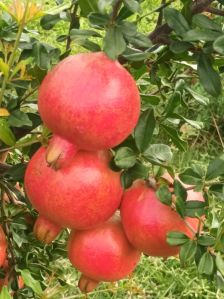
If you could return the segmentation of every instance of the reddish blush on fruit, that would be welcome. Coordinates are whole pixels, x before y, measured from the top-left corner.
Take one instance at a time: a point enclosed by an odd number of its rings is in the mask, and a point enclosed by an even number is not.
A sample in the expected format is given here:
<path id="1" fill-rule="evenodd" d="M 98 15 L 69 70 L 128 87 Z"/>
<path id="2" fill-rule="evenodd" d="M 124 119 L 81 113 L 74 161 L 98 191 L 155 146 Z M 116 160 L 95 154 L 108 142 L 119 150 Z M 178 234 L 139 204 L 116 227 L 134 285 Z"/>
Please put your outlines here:
<path id="1" fill-rule="evenodd" d="M 132 131 L 136 125 L 140 114 L 140 96 L 135 81 L 126 69 L 116 61 L 109 59 L 104 52 L 99 52 L 95 53 L 85 53 L 67 57 L 48 73 L 41 85 L 39 92 L 38 106 L 41 117 L 47 127 L 51 129 L 54 133 L 68 140 L 72 143 L 77 145 L 77 148 L 90 151 L 95 150 L 111 148 L 121 143 Z"/>
<path id="2" fill-rule="evenodd" d="M 197 231 L 199 223 L 199 219 L 186 217 L 184 221 L 177 212 L 170 207 L 160 202 L 156 195 L 156 191 L 153 189 L 148 187 L 147 183 L 142 180 L 137 180 L 124 194 L 121 206 L 121 217 L 123 226 L 126 234 L 131 244 L 146 254 L 152 256 L 165 257 L 174 256 L 179 253 L 179 246 L 170 246 L 166 240 L 168 232 L 175 231 L 181 232 L 192 238 L 195 236 L 192 230 Z M 194 198 L 191 196 L 191 200 L 198 200 L 198 193 L 193 193 Z M 188 195 L 192 196 L 192 192 Z"/>
<path id="3" fill-rule="evenodd" d="M 82 231 L 74 231 L 71 233 L 68 245 L 68 256 L 74 267 L 83 273 L 80 280 L 79 285 L 80 289 L 85 292 L 92 291 L 100 281 L 116 281 L 128 276 L 135 268 L 140 258 L 140 252 L 130 244 L 124 232 L 119 218 L 114 217 L 100 226 L 94 229 Z"/>
<path id="4" fill-rule="evenodd" d="M 25 175 L 25 190 L 30 201 L 40 214 L 57 225 L 75 229 L 88 229 L 101 224 L 110 218 L 118 208 L 120 204 L 123 191 L 120 180 L 120 173 L 112 171 L 109 167 L 109 155 L 102 152 L 93 152 L 79 151 L 75 153 L 71 150 L 66 151 L 59 157 L 60 167 L 50 167 L 46 161 L 47 148 L 42 147 L 34 154 L 29 163 Z M 69 164 L 63 162 L 69 160 Z M 68 147 L 72 146 L 69 143 Z"/>
<path id="5" fill-rule="evenodd" d="M 45 244 L 49 244 L 53 242 L 58 236 L 61 232 L 63 227 L 59 226 L 51 221 L 40 215 L 39 215 L 35 223 L 33 230 L 36 239 Z"/>

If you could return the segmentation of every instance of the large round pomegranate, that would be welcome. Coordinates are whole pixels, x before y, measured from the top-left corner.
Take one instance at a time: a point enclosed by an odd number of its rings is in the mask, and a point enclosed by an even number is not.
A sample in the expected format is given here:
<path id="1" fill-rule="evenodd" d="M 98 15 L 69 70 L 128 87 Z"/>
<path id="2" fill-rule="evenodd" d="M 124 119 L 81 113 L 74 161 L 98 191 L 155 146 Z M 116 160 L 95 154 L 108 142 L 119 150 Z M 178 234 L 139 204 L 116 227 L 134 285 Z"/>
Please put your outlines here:
<path id="1" fill-rule="evenodd" d="M 192 238 L 194 234 L 190 228 L 196 231 L 199 223 L 198 219 L 186 217 L 185 221 L 173 210 L 169 206 L 162 204 L 156 196 L 156 193 L 154 189 L 148 187 L 146 183 L 142 180 L 139 180 L 134 183 L 132 187 L 127 190 L 124 195 L 121 206 L 121 217 L 123 226 L 126 234 L 131 244 L 148 255 L 153 256 L 167 257 L 178 254 L 179 250 L 179 246 L 171 246 L 166 242 L 167 233 L 171 231 L 177 231 L 182 232 Z M 191 190 L 188 194 L 187 200 L 203 200 L 202 194 Z"/>
<path id="2" fill-rule="evenodd" d="M 119 64 L 119 62 L 110 60 L 102 51 L 97 53 L 87 53 L 71 56 L 65 59 L 49 72 L 43 81 L 39 91 L 39 99 L 38 104 L 40 114 L 45 124 L 55 133 L 77 145 L 78 148 L 88 150 L 108 149 L 120 143 L 131 133 L 137 122 L 140 111 L 140 96 L 134 80 L 125 68 Z"/>
<path id="3" fill-rule="evenodd" d="M 63 227 L 67 227 L 77 229 L 86 229 L 94 227 L 109 219 L 120 205 L 121 197 L 123 192 L 120 181 L 120 174 L 111 170 L 108 165 L 108 159 L 107 155 L 101 152 L 91 152 L 66 150 L 65 145 L 65 152 L 61 154 L 58 160 L 60 163 L 55 168 L 55 164 L 49 168 L 45 158 L 48 149 L 41 147 L 34 155 L 28 165 L 25 175 L 25 189 L 29 199 L 33 205 L 39 212 L 43 216 L 54 223 Z M 68 144 L 69 149 L 72 144 Z M 64 163 L 64 161 L 69 161 L 69 163 Z"/>
<path id="4" fill-rule="evenodd" d="M 73 231 L 70 237 L 68 245 L 68 256 L 71 262 L 74 266 L 76 268 L 84 274 L 81 279 L 79 285 L 82 290 L 91 290 L 98 284 L 95 282 L 106 281 L 116 281 L 125 277 L 133 271 L 139 260 L 140 256 L 140 252 L 131 245 L 127 239 L 123 230 L 120 220 L 116 215 L 108 221 L 95 229 L 83 231 Z"/>
<path id="5" fill-rule="evenodd" d="M 1 268 L 4 264 L 6 260 L 7 256 L 7 242 L 5 234 L 1 225 L 0 226 L 0 266 Z"/>

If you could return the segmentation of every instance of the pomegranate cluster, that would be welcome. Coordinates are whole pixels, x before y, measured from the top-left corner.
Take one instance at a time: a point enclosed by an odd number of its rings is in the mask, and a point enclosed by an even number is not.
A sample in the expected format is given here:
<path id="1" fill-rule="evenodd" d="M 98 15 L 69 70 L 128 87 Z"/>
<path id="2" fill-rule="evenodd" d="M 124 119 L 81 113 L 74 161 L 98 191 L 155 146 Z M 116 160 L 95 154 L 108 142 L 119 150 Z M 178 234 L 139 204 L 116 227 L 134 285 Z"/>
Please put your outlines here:
<path id="1" fill-rule="evenodd" d="M 111 159 L 110 148 L 115 147 L 130 135 L 137 123 L 140 112 L 140 96 L 134 80 L 125 68 L 116 61 L 112 61 L 103 52 L 73 55 L 65 59 L 49 72 L 40 86 L 38 103 L 40 115 L 46 126 L 54 133 L 47 147 L 41 147 L 30 160 L 25 176 L 25 189 L 28 197 L 34 208 L 40 213 L 34 227 L 34 233 L 39 240 L 47 244 L 53 241 L 59 234 L 63 228 L 70 228 L 71 232 L 68 244 L 68 256 L 71 262 L 82 274 L 79 283 L 79 288 L 84 292 L 90 292 L 97 286 L 100 281 L 114 281 L 124 278 L 132 272 L 139 261 L 141 252 L 149 255 L 167 257 L 178 253 L 179 248 L 169 246 L 166 241 L 166 234 L 171 230 L 185 232 L 189 237 L 193 237 L 193 233 L 176 212 L 159 202 L 153 189 L 149 188 L 143 180 L 137 181 L 128 190 L 124 191 L 121 185 L 120 172 L 115 172 L 108 167 Z M 189 223 L 195 229 L 199 223 L 197 219 Z M 195 198 L 196 191 L 190 196 Z"/>

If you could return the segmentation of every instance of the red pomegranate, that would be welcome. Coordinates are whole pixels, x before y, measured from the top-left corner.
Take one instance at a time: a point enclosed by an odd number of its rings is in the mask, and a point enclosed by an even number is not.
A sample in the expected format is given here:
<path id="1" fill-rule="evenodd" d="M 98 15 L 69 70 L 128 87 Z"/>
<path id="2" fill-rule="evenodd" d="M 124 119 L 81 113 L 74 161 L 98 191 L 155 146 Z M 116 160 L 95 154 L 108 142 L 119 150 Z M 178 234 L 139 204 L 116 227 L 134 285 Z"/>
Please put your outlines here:
<path id="1" fill-rule="evenodd" d="M 153 256 L 167 257 L 176 255 L 179 251 L 179 246 L 171 246 L 166 242 L 167 233 L 171 231 L 176 231 L 183 232 L 191 238 L 195 235 L 194 234 L 191 229 L 197 231 L 199 222 L 198 219 L 186 217 L 185 221 L 173 210 L 169 206 L 162 204 L 156 196 L 156 193 L 154 189 L 148 187 L 146 183 L 142 180 L 139 180 L 134 183 L 132 187 L 127 190 L 124 195 L 121 206 L 121 217 L 123 226 L 126 234 L 131 244 L 148 255 Z M 188 194 L 187 200 L 202 200 L 202 194 L 191 190 Z"/>
<path id="2" fill-rule="evenodd" d="M 108 149 L 122 142 L 131 132 L 137 123 L 140 111 L 140 96 L 134 80 L 125 68 L 119 64 L 119 62 L 110 60 L 102 51 L 97 53 L 86 53 L 68 57 L 61 62 L 51 71 L 48 74 L 43 81 L 39 91 L 39 99 L 38 104 L 40 114 L 45 124 L 56 134 L 64 138 L 77 145 L 78 149 L 91 150 Z"/>
<path id="3" fill-rule="evenodd" d="M 41 242 L 47 244 L 49 244 L 56 239 L 56 238 L 60 233 L 62 230 L 61 226 L 59 226 L 51 221 L 50 221 L 41 215 L 40 214 L 35 223 L 33 231 L 36 238 Z"/>
<path id="4" fill-rule="evenodd" d="M 7 256 L 7 242 L 5 234 L 1 225 L 0 226 L 0 267 L 1 267 L 5 264 Z"/>
<path id="5" fill-rule="evenodd" d="M 123 230 L 119 217 L 115 216 L 100 226 L 94 229 L 83 231 L 73 231 L 71 234 L 68 245 L 68 256 L 73 266 L 83 273 L 83 275 L 80 280 L 79 285 L 80 289 L 87 292 L 92 290 L 97 286 L 97 282 L 104 281 L 116 281 L 125 277 L 133 271 L 139 260 L 140 256 L 140 252 L 133 247 L 132 246 L 127 239 Z"/>
<path id="6" fill-rule="evenodd" d="M 109 219 L 120 205 L 121 197 L 123 192 L 120 181 L 120 174 L 111 170 L 108 165 L 107 154 L 101 151 L 97 152 L 91 152 L 79 151 L 75 154 L 71 154 L 72 150 L 65 150 L 64 154 L 60 154 L 59 163 L 56 168 L 48 166 L 45 158 L 47 149 L 42 146 L 34 155 L 30 161 L 25 174 L 25 188 L 27 195 L 34 207 L 38 210 L 40 214 L 59 226 L 77 229 L 86 229 L 94 227 Z M 71 144 L 67 142 L 69 148 Z M 64 163 L 64 161 L 69 161 L 69 163 Z"/>

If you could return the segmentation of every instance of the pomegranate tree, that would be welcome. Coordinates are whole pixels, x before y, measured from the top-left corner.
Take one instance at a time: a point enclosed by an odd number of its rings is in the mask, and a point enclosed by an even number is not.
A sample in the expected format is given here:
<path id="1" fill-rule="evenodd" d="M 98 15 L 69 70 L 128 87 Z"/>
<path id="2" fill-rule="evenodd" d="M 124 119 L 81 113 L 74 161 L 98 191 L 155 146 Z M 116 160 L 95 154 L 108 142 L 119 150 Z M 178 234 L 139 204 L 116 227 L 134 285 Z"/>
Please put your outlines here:
<path id="1" fill-rule="evenodd" d="M 75 144 L 80 149 L 91 150 L 108 149 L 117 145 L 123 141 L 131 132 L 137 123 L 140 111 L 140 96 L 134 80 L 125 68 L 119 64 L 119 62 L 110 60 L 102 51 L 97 53 L 87 53 L 71 56 L 65 59 L 49 72 L 42 83 L 39 92 L 39 99 L 38 104 L 41 117 L 44 122 L 53 132 Z"/>
<path id="2" fill-rule="evenodd" d="M 79 285 L 80 289 L 87 292 L 90 291 L 96 287 L 98 282 L 103 281 L 116 281 L 125 277 L 133 271 L 139 260 L 141 253 L 130 244 L 123 230 L 120 220 L 117 216 L 115 216 L 100 226 L 94 229 L 83 231 L 73 231 L 70 237 L 68 248 L 68 256 L 73 266 L 83 273 L 83 275 L 80 280 Z"/>
<path id="3" fill-rule="evenodd" d="M 120 173 L 112 171 L 108 166 L 109 160 L 109 156 L 106 152 L 98 151 L 100 152 L 72 151 L 70 142 L 64 142 L 64 151 L 56 161 L 58 167 L 48 165 L 45 158 L 48 150 L 43 146 L 36 152 L 30 161 L 25 174 L 25 187 L 27 195 L 34 207 L 38 210 L 40 214 L 59 226 L 77 229 L 86 229 L 94 227 L 109 219 L 120 205 L 121 197 L 123 192 L 120 181 Z"/>
<path id="4" fill-rule="evenodd" d="M 179 251 L 179 247 L 169 245 L 166 240 L 168 231 L 178 231 L 187 235 L 188 237 L 193 238 L 194 234 L 198 229 L 199 219 L 186 217 L 185 220 L 181 218 L 178 213 L 169 206 L 162 204 L 157 197 L 154 189 L 148 187 L 146 182 L 142 180 L 137 180 L 134 185 L 125 192 L 121 206 L 121 217 L 125 232 L 131 244 L 148 255 L 166 257 L 176 255 Z M 188 194 L 187 200 L 203 200 L 202 194 L 199 192 L 195 192 L 191 190 Z"/>

